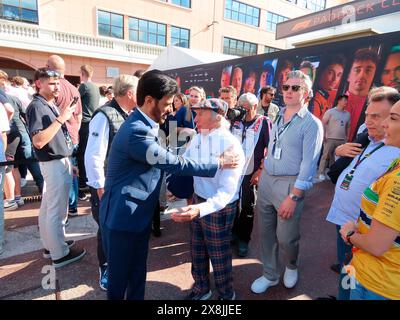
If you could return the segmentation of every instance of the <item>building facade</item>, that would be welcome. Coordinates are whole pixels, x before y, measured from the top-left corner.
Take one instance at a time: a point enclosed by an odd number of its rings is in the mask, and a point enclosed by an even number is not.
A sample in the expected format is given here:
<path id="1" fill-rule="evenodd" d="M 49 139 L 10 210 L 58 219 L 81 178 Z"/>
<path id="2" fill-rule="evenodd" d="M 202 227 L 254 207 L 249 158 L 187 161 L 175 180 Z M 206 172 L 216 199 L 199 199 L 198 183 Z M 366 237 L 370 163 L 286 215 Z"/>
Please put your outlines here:
<path id="1" fill-rule="evenodd" d="M 72 82 L 79 82 L 79 67 L 84 64 L 90 64 L 95 68 L 94 81 L 100 84 L 111 83 L 114 77 L 122 73 L 132 74 L 136 69 L 146 69 L 165 48 L 170 45 L 241 56 L 264 53 L 287 48 L 286 40 L 275 40 L 276 23 L 314 12 L 345 2 L 340 0 L 240 0 L 135 0 L 121 1 L 99 0 L 51 0 L 0 0 L 0 67 L 11 75 L 21 75 L 31 79 L 35 69 L 44 66 L 49 54 L 59 54 L 64 58 L 67 64 L 66 74 Z"/>

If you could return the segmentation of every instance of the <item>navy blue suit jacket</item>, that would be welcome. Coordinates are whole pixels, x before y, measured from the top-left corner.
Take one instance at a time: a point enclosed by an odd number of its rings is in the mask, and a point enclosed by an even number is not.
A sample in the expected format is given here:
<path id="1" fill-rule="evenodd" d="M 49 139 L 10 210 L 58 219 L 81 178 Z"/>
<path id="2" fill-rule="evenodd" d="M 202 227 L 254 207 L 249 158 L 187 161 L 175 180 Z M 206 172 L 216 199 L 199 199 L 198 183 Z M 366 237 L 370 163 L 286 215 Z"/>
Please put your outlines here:
<path id="1" fill-rule="evenodd" d="M 217 160 L 208 164 L 199 164 L 189 159 L 174 154 L 161 147 L 158 138 L 158 132 L 154 130 L 146 119 L 139 111 L 135 110 L 127 119 L 120 128 L 113 140 L 109 154 L 105 185 L 105 192 L 100 203 L 100 223 L 112 230 L 132 232 L 141 232 L 150 226 L 156 204 L 159 198 L 162 170 L 175 174 L 211 177 L 215 175 L 218 168 Z"/>

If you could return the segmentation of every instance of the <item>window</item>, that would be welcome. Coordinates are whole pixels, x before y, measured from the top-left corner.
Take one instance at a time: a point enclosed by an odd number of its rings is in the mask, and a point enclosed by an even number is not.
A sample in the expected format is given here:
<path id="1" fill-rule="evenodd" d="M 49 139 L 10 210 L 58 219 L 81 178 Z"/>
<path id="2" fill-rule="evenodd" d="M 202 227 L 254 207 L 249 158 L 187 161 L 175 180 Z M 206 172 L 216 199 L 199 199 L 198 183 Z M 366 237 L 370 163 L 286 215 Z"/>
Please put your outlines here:
<path id="1" fill-rule="evenodd" d="M 257 44 L 243 41 L 224 37 L 224 44 L 223 53 L 228 54 L 242 56 L 248 56 L 257 54 Z"/>
<path id="2" fill-rule="evenodd" d="M 166 25 L 164 24 L 154 22 L 130 17 L 129 20 L 129 40 L 134 41 L 146 43 L 155 45 L 166 46 Z"/>
<path id="3" fill-rule="evenodd" d="M 124 29 L 123 15 L 116 14 L 109 12 L 98 10 L 98 31 L 99 35 L 117 38 L 122 39 L 124 38 L 124 32 L 123 27 Z"/>
<path id="4" fill-rule="evenodd" d="M 304 8 L 310 9 L 311 10 L 315 12 L 322 10 L 324 10 L 326 7 L 326 0 L 285 0 L 287 1 L 298 5 Z"/>
<path id="5" fill-rule="evenodd" d="M 182 28 L 171 26 L 171 45 L 176 46 L 187 48 L 189 48 L 190 42 L 190 30 L 183 28 Z"/>
<path id="6" fill-rule="evenodd" d="M 264 53 L 270 53 L 278 51 L 282 50 L 277 48 L 266 46 L 264 46 Z"/>
<path id="7" fill-rule="evenodd" d="M 20 21 L 38 24 L 38 17 L 37 0 L 0 0 L 0 18 L 5 19 Z"/>
<path id="8" fill-rule="evenodd" d="M 176 5 L 188 8 L 191 8 L 191 1 L 189 0 L 171 0 L 171 3 Z"/>
<path id="9" fill-rule="evenodd" d="M 277 23 L 282 22 L 288 20 L 288 18 L 271 12 L 267 12 L 267 30 L 269 31 L 276 32 L 276 25 Z"/>
<path id="10" fill-rule="evenodd" d="M 241 22 L 242 23 L 258 27 L 259 25 L 260 9 L 234 0 L 226 0 L 225 11 L 224 16 L 225 18 Z"/>

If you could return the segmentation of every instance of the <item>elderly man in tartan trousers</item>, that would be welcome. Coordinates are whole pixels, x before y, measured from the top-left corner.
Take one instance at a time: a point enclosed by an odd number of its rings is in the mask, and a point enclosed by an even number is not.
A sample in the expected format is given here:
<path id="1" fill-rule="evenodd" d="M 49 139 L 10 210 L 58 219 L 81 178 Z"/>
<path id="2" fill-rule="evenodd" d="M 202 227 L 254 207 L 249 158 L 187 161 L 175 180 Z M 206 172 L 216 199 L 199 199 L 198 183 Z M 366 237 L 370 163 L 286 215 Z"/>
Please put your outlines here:
<path id="1" fill-rule="evenodd" d="M 219 299 L 228 300 L 235 300 L 235 293 L 233 288 L 232 267 L 232 256 L 230 242 L 233 223 L 237 208 L 237 201 L 239 197 L 239 188 L 245 161 L 243 150 L 239 141 L 230 133 L 228 121 L 224 118 L 228 109 L 228 105 L 220 99 L 208 99 L 192 107 L 196 112 L 195 122 L 199 133 L 194 137 L 185 153 L 186 156 L 204 161 L 212 157 L 217 157 L 229 150 L 238 156 L 239 164 L 235 169 L 221 170 L 212 178 L 202 178 L 194 177 L 194 205 L 182 208 L 172 214 L 172 219 L 177 222 L 190 221 L 191 241 L 192 273 L 195 283 L 186 300 L 206 300 L 212 297 L 209 278 L 209 259 L 213 267 L 215 284 Z"/>

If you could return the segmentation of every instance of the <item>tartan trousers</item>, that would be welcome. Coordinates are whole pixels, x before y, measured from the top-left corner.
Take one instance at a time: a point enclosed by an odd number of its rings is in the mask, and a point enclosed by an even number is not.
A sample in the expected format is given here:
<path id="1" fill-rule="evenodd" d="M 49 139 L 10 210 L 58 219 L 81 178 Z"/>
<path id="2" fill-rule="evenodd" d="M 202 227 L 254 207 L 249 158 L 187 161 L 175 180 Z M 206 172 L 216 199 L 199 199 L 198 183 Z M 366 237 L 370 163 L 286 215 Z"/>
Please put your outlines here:
<path id="1" fill-rule="evenodd" d="M 227 299 L 231 298 L 234 292 L 233 288 L 232 265 L 232 255 L 230 243 L 232 228 L 237 209 L 237 201 L 227 205 L 224 209 L 207 215 L 202 218 L 198 217 L 193 220 L 190 225 L 191 239 L 190 244 L 192 264 L 191 270 L 195 283 L 192 289 L 194 293 L 203 294 L 210 290 L 209 271 L 210 273 L 209 262 L 211 259 L 214 275 L 215 285 L 220 298 Z M 198 202 L 199 197 L 194 201 Z"/>

